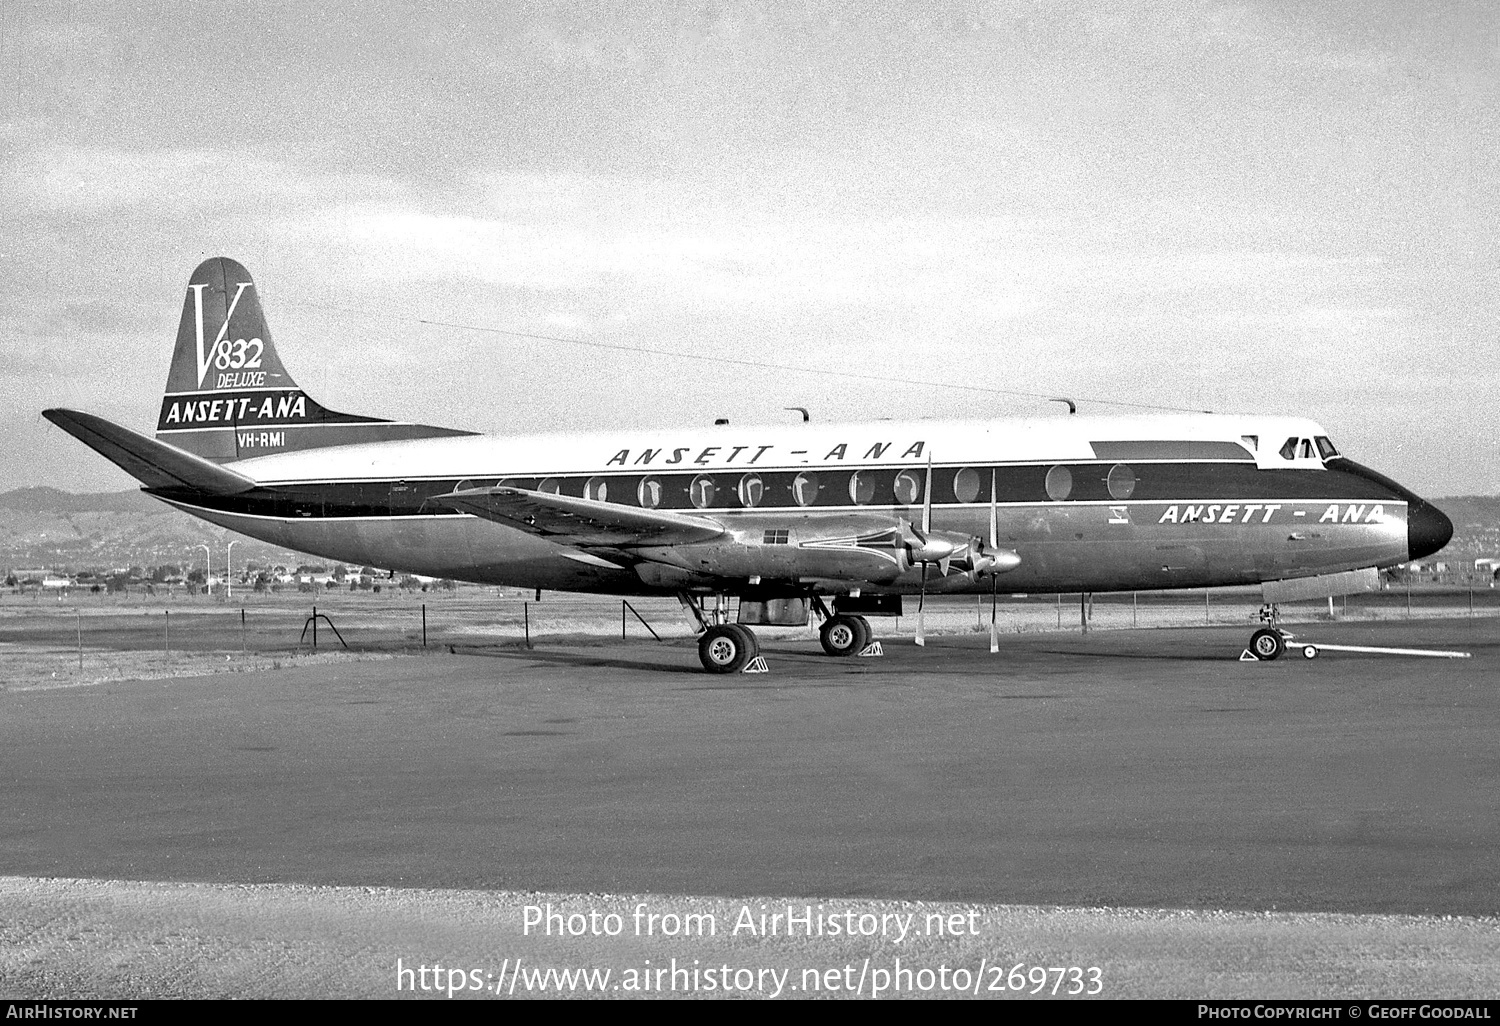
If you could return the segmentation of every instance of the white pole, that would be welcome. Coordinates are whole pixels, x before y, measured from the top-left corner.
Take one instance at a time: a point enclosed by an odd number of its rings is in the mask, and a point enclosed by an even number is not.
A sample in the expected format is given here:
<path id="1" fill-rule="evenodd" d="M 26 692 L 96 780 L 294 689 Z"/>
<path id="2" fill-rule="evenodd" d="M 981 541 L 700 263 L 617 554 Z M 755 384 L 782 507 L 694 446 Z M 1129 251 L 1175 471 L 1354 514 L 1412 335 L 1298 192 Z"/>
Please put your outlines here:
<path id="1" fill-rule="evenodd" d="M 211 570 L 211 550 L 209 545 L 200 542 L 199 547 L 204 548 L 206 557 L 205 588 L 206 593 L 210 590 Z"/>
<path id="2" fill-rule="evenodd" d="M 239 543 L 237 538 L 228 542 L 226 549 L 226 598 L 232 598 L 232 549 L 233 545 Z"/>

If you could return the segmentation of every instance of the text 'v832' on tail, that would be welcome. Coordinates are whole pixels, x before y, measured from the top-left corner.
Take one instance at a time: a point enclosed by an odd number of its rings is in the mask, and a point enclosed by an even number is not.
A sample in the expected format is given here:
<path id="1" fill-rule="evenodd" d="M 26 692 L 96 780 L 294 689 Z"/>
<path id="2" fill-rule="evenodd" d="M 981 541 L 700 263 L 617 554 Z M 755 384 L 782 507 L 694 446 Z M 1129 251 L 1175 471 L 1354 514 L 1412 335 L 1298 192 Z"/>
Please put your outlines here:
<path id="1" fill-rule="evenodd" d="M 194 271 L 187 289 L 170 370 L 156 428 L 156 439 L 213 462 L 227 462 L 268 454 L 361 443 L 461 435 L 469 432 L 340 413 L 324 407 L 299 387 L 279 358 L 251 275 L 239 262 L 223 257 L 206 260 Z"/>

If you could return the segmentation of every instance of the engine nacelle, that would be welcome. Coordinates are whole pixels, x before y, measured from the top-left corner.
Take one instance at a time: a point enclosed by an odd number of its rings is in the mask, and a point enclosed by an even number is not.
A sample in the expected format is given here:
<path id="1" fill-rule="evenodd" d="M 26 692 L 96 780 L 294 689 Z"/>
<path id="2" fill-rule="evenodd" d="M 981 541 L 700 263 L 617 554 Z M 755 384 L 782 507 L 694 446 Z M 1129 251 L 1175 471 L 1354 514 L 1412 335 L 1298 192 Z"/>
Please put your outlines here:
<path id="1" fill-rule="evenodd" d="M 978 537 L 938 531 L 921 532 L 904 519 L 854 515 L 837 520 L 804 518 L 748 522 L 743 519 L 732 525 L 725 536 L 701 543 L 636 548 L 631 551 L 654 563 L 674 567 L 692 574 L 759 579 L 768 581 L 805 579 L 857 581 L 892 585 L 923 563 L 945 576 L 955 569 L 975 580 L 984 572 L 1004 572 L 1020 564 L 1015 552 L 988 550 Z"/>
<path id="2" fill-rule="evenodd" d="M 852 516 L 837 520 L 809 519 L 734 524 L 726 535 L 706 542 L 658 547 L 642 547 L 631 550 L 649 560 L 697 573 L 711 573 L 720 577 L 738 577 L 783 580 L 806 578 L 859 580 L 877 584 L 893 582 L 912 565 L 901 523 L 885 518 Z"/>

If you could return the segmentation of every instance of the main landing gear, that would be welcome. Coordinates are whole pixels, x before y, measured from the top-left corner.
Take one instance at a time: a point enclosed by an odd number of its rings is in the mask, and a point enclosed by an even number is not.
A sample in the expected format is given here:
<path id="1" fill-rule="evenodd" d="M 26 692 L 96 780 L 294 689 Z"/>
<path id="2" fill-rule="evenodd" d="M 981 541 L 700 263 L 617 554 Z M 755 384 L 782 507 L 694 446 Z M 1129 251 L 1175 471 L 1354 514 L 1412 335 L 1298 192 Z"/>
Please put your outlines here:
<path id="1" fill-rule="evenodd" d="M 825 620 L 820 629 L 820 641 L 825 652 L 830 656 L 843 657 L 853 656 L 864 650 L 870 643 L 873 633 L 869 623 L 864 617 L 846 614 L 836 614 Z"/>
<path id="2" fill-rule="evenodd" d="M 730 622 L 729 596 L 714 596 L 712 604 L 684 592 L 679 594 L 680 601 L 696 620 L 701 630 L 698 647 L 700 661 L 707 672 L 717 674 L 766 672 L 756 634 L 747 625 Z M 819 596 L 809 595 L 811 606 L 824 620 L 819 633 L 821 644 L 827 655 L 838 657 L 856 656 L 870 648 L 874 634 L 868 621 L 864 616 L 832 612 Z M 782 619 L 766 619 L 761 622 L 794 627 L 803 621 L 784 619 L 787 611 L 782 610 Z"/>
<path id="3" fill-rule="evenodd" d="M 700 639 L 698 648 L 701 663 L 709 673 L 726 674 L 740 672 L 759 655 L 758 639 L 752 630 L 742 625 L 733 623 L 724 623 L 707 627 Z"/>
<path id="4" fill-rule="evenodd" d="M 729 610 L 728 596 L 715 596 L 713 606 L 707 610 L 690 594 L 683 592 L 678 596 L 681 603 L 693 616 L 702 630 L 698 647 L 700 661 L 707 672 L 718 674 L 765 671 L 764 661 L 760 659 L 758 638 L 750 628 L 741 624 L 728 622 Z"/>

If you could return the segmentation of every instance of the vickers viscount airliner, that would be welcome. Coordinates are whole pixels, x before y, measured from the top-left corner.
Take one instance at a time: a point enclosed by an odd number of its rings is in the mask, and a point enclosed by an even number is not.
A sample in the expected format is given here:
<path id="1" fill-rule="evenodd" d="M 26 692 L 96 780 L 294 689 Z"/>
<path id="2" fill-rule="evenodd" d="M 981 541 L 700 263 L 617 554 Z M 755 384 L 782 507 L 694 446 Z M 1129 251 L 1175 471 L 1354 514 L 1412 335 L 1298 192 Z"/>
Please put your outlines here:
<path id="1" fill-rule="evenodd" d="M 281 546 L 344 561 L 487 584 L 624 595 L 677 594 L 699 622 L 701 662 L 711 672 L 739 671 L 759 654 L 753 625 L 806 624 L 820 617 L 822 646 L 832 656 L 863 652 L 872 638 L 867 615 L 900 615 L 903 596 L 985 592 L 1059 593 L 1261 585 L 1269 602 L 1370 588 L 1379 569 L 1423 557 L 1447 544 L 1453 526 L 1437 508 L 1388 478 L 1339 454 L 1324 429 L 1308 419 L 1257 415 L 1057 416 L 1039 418 L 708 427 L 502 437 L 333 412 L 300 389 L 278 358 L 249 272 L 232 260 L 216 257 L 197 267 L 189 284 L 154 439 L 85 413 L 53 408 L 45 416 L 139 479 L 147 493 L 207 521 Z M 1284 648 L 1279 632 L 1263 629 L 1251 641 L 1255 656 L 1274 659 Z"/>

